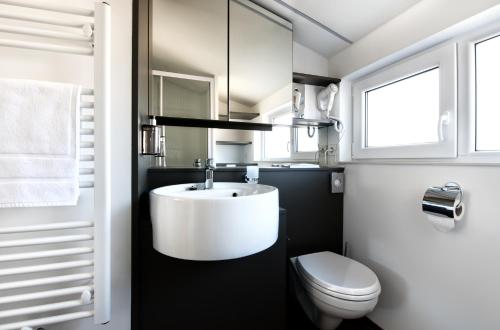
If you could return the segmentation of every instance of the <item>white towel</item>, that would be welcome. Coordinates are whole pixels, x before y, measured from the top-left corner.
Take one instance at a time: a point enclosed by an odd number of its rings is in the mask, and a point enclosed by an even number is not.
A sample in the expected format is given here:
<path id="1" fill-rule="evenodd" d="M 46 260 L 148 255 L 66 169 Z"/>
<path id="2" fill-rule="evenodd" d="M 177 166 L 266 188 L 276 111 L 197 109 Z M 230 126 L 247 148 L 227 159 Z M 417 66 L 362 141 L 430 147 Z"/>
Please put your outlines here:
<path id="1" fill-rule="evenodd" d="M 0 207 L 23 207 L 77 205 L 79 189 L 79 114 L 81 87 L 75 85 L 38 81 L 7 79 L 0 79 Z"/>

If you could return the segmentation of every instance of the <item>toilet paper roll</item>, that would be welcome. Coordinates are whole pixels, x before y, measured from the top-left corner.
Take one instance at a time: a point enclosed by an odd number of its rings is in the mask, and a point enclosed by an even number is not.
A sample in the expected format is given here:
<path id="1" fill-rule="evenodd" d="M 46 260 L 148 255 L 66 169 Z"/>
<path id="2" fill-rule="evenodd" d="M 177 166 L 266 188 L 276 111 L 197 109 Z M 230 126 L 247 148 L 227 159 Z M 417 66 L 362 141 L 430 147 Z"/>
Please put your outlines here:
<path id="1" fill-rule="evenodd" d="M 432 223 L 433 227 L 442 232 L 448 232 L 454 229 L 457 221 L 460 221 L 463 217 L 465 209 L 464 204 L 457 201 L 453 209 L 453 217 L 449 217 L 441 215 L 435 215 L 427 214 L 427 220 Z"/>

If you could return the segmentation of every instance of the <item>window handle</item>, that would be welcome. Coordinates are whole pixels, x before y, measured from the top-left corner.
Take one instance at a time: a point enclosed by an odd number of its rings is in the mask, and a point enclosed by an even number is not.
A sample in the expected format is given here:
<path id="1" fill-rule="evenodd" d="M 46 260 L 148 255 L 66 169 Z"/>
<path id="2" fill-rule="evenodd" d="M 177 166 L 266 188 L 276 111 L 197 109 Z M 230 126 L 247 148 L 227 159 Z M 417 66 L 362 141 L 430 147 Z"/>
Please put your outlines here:
<path id="1" fill-rule="evenodd" d="M 290 141 L 288 141 L 287 144 L 287 152 L 290 152 Z"/>
<path id="2" fill-rule="evenodd" d="M 445 141 L 445 133 L 444 135 L 445 130 L 445 126 L 448 126 L 450 123 L 450 113 L 451 112 L 447 111 L 443 113 L 442 113 L 439 118 L 438 129 L 438 135 L 440 143 Z"/>

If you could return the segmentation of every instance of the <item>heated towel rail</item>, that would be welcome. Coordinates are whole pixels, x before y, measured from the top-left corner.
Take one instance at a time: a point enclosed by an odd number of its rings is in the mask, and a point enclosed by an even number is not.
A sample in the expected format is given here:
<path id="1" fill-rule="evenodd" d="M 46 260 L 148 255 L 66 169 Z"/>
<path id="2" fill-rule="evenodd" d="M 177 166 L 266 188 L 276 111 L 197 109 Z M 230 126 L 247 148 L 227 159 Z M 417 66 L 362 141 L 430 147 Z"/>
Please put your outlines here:
<path id="1" fill-rule="evenodd" d="M 0 47 L 12 47 L 32 50 L 57 52 L 71 55 L 92 56 L 94 65 L 94 89 L 82 89 L 81 107 L 80 180 L 80 189 L 93 189 L 93 219 L 86 221 L 49 222 L 40 224 L 23 224 L 21 218 L 15 227 L 0 227 L 0 330 L 26 329 L 93 316 L 95 325 L 110 322 L 110 138 L 109 134 L 110 86 L 110 6 L 104 2 L 95 2 L 95 9 L 85 9 L 34 0 L 0 0 L 0 4 L 13 10 L 0 10 L 0 18 L 13 24 L 0 23 L 0 32 L 14 37 L 10 38 L 0 37 Z M 63 258 L 54 263 L 51 258 Z M 26 36 L 36 40 L 24 40 Z M 88 307 L 83 310 L 77 308 L 83 306 Z"/>

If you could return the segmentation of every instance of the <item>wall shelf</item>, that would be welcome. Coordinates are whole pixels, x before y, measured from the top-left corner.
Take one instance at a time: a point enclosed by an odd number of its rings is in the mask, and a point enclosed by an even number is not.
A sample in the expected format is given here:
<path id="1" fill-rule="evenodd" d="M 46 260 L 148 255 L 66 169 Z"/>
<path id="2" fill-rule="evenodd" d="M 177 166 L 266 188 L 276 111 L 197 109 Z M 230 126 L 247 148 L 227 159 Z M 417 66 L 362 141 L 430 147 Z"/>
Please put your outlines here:
<path id="1" fill-rule="evenodd" d="M 333 125 L 333 121 L 326 119 L 327 120 L 314 119 L 294 118 L 293 117 L 292 126 L 296 127 L 300 127 L 304 126 L 309 127 L 317 127 L 321 128 L 328 127 Z"/>
<path id="2" fill-rule="evenodd" d="M 296 83 L 311 85 L 319 86 L 323 86 L 325 87 L 332 83 L 337 84 L 341 83 L 341 79 L 329 77 L 319 76 L 301 73 L 294 72 L 293 75 L 293 82 Z"/>
<path id="3" fill-rule="evenodd" d="M 150 118 L 155 118 L 158 126 L 164 126 L 193 127 L 209 128 L 228 129 L 243 130 L 266 131 L 272 131 L 272 126 L 303 127 L 317 127 L 322 128 L 332 126 L 333 122 L 330 120 L 306 119 L 302 118 L 293 118 L 292 124 L 268 124 L 248 122 L 215 120 L 203 119 L 157 116 L 150 116 Z M 239 145 L 248 144 L 248 142 L 242 142 L 244 143 L 230 141 L 217 141 L 218 144 L 227 144 L 231 143 L 234 145 L 238 143 Z"/>
<path id="4" fill-rule="evenodd" d="M 234 120 L 252 120 L 258 117 L 259 115 L 259 113 L 246 112 L 240 112 L 230 111 L 229 114 L 230 114 L 230 118 Z M 219 115 L 219 120 L 228 120 L 228 116 L 226 115 Z"/>
<path id="5" fill-rule="evenodd" d="M 309 119 L 299 118 L 293 118 L 292 123 L 290 124 L 276 124 L 273 126 L 290 127 L 313 127 L 324 128 L 328 127 L 333 126 L 334 122 L 330 120 Z"/>
<path id="6" fill-rule="evenodd" d="M 184 118 L 177 117 L 157 116 L 150 116 L 150 118 L 155 118 L 157 125 L 164 126 L 198 127 L 207 128 L 229 129 L 244 130 L 267 131 L 272 131 L 272 124 L 255 123 L 251 122 L 230 121 L 226 121 L 206 119 Z"/>
<path id="7" fill-rule="evenodd" d="M 253 143 L 250 141 L 242 141 L 244 142 L 236 141 L 216 141 L 216 145 L 225 145 L 242 146 L 250 145 Z"/>

